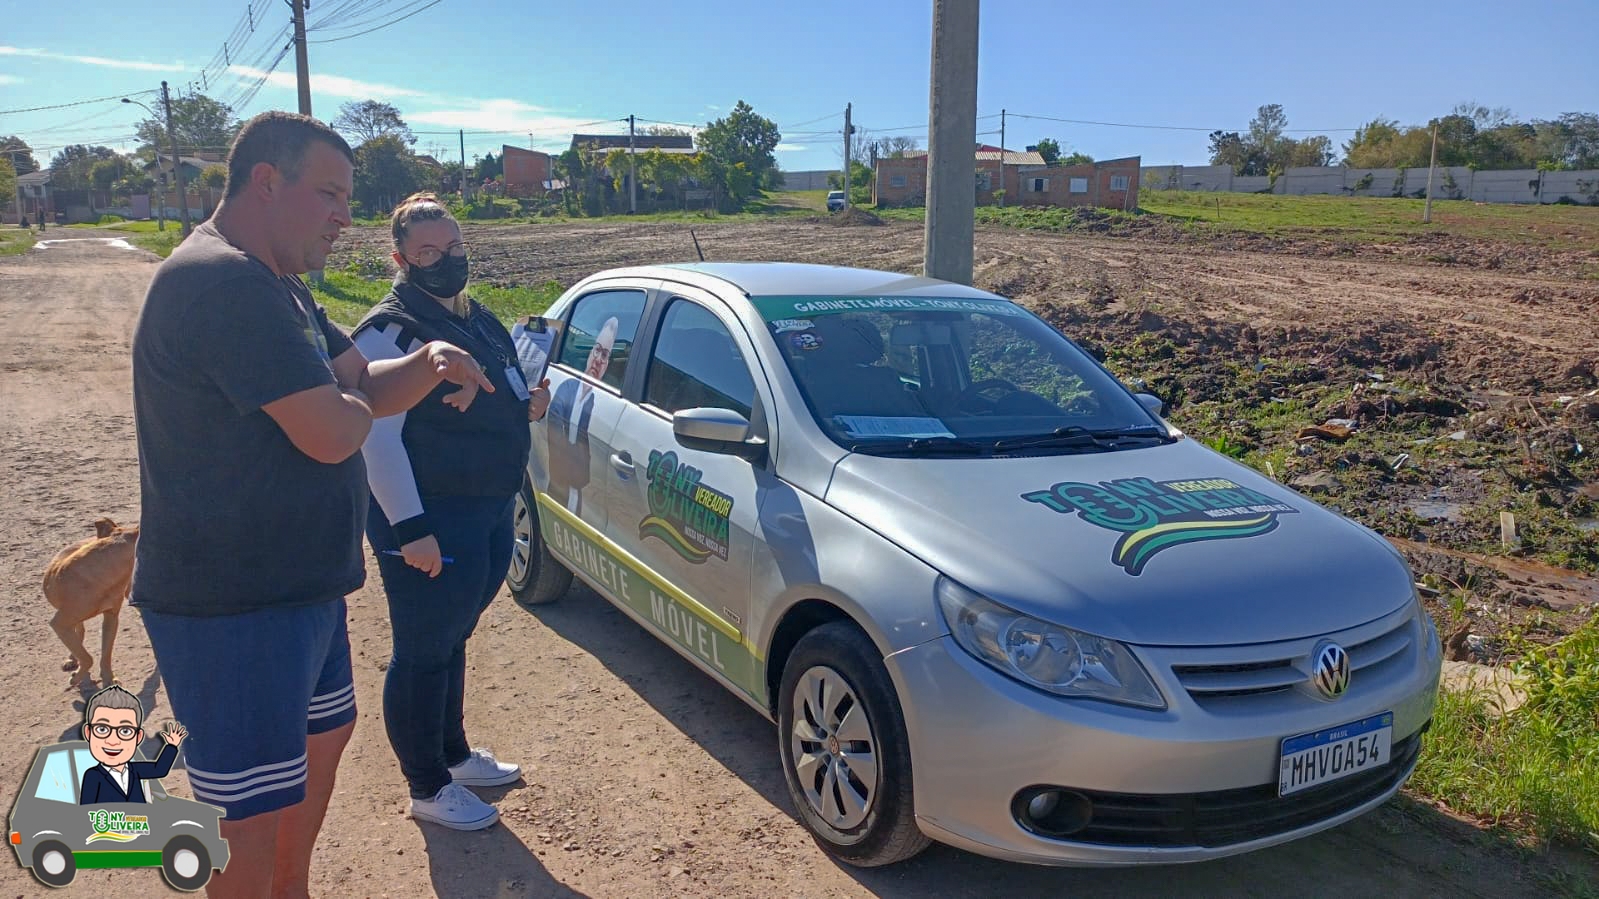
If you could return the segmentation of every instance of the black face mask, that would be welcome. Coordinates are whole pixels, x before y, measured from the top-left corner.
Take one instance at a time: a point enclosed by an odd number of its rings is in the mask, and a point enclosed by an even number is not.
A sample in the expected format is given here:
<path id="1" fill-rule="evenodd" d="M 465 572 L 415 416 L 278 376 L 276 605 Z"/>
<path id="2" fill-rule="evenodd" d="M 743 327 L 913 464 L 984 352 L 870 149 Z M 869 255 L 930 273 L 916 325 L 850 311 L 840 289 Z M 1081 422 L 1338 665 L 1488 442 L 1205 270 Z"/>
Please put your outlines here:
<path id="1" fill-rule="evenodd" d="M 456 256 L 446 255 L 437 262 L 427 267 L 415 265 L 410 266 L 408 278 L 413 285 L 438 298 L 449 299 L 459 295 L 466 285 L 469 277 L 469 260 L 467 256 Z"/>

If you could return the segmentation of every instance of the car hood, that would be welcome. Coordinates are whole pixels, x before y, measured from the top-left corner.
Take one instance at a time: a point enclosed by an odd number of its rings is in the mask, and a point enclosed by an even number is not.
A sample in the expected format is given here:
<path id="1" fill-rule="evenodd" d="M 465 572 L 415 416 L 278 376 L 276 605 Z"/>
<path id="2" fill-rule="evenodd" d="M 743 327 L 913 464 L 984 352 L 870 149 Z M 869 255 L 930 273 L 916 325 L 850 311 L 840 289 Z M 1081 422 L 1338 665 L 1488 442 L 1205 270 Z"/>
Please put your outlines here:
<path id="1" fill-rule="evenodd" d="M 1102 636 L 1143 645 L 1226 645 L 1292 639 L 1344 629 L 1392 612 L 1412 598 L 1412 577 L 1399 554 L 1373 533 L 1190 439 L 1169 444 L 1108 452 L 1043 454 L 1011 458 L 846 456 L 837 464 L 825 500 L 965 586 L 1019 611 Z"/>

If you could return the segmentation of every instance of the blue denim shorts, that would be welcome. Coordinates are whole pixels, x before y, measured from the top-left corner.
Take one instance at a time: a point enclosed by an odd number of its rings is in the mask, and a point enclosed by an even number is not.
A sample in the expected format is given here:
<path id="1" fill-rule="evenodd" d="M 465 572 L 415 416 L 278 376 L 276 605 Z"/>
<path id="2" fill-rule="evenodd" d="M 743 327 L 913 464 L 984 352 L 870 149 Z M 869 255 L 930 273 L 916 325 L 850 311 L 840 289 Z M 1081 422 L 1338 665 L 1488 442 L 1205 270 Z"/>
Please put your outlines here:
<path id="1" fill-rule="evenodd" d="M 195 799 L 224 809 L 228 820 L 238 820 L 295 805 L 306 797 L 307 735 L 328 732 L 355 720 L 356 710 L 344 598 L 330 602 L 212 617 L 183 616 L 140 610 L 174 714 L 190 734 L 181 746 Z"/>

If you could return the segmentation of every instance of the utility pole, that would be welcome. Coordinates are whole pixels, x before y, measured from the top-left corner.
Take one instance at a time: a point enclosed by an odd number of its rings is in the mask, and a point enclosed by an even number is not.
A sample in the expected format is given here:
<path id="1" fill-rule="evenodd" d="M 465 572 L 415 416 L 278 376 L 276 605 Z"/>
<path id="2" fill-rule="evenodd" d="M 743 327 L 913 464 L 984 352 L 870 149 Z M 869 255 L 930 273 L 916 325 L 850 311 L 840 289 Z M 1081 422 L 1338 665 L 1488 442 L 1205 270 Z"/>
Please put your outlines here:
<path id="1" fill-rule="evenodd" d="M 19 225 L 24 214 L 20 180 L 20 174 L 15 178 L 15 199 Z M 17 154 L 24 151 L 11 148 L 8 152 L 12 165 L 14 176 L 17 170 L 16 161 Z"/>
<path id="2" fill-rule="evenodd" d="M 1006 198 L 1005 182 L 1006 122 L 1006 110 L 1002 108 L 1001 116 L 1000 143 L 1000 179 L 999 206 L 1004 207 Z"/>
<path id="3" fill-rule="evenodd" d="M 636 159 L 635 136 L 635 116 L 630 114 L 628 118 L 629 128 L 629 214 L 636 214 Z"/>
<path id="4" fill-rule="evenodd" d="M 298 84 L 298 102 L 300 114 L 310 116 L 312 112 L 308 64 L 307 46 L 304 14 L 309 5 L 309 0 L 287 0 L 292 10 Z"/>
<path id="5" fill-rule="evenodd" d="M 1437 158 L 1437 145 L 1438 123 L 1435 119 L 1433 123 L 1431 157 L 1429 168 L 1423 223 L 1431 223 L 1431 212 L 1433 181 Z"/>
<path id="6" fill-rule="evenodd" d="M 162 93 L 167 129 L 170 142 L 173 161 L 173 169 L 176 180 L 179 199 L 179 209 L 182 233 L 185 238 L 190 235 L 192 228 L 187 204 L 186 183 L 182 172 L 177 137 L 174 129 L 170 97 L 167 81 L 162 81 Z"/>
<path id="7" fill-rule="evenodd" d="M 851 204 L 852 173 L 851 168 L 851 151 L 852 135 L 854 130 L 851 119 L 852 115 L 852 103 L 847 103 L 844 118 L 843 138 L 844 156 L 843 184 L 844 192 L 844 210 L 850 209 Z"/>
<path id="8" fill-rule="evenodd" d="M 461 187 L 462 197 L 462 202 L 465 203 L 468 198 L 468 166 L 465 154 L 464 145 L 464 129 L 460 129 L 458 133 L 462 163 Z"/>
<path id="9" fill-rule="evenodd" d="M 976 114 L 979 0 L 934 0 L 930 87 L 927 210 L 924 232 L 924 276 L 970 285 L 972 276 L 975 193 L 974 166 Z"/>

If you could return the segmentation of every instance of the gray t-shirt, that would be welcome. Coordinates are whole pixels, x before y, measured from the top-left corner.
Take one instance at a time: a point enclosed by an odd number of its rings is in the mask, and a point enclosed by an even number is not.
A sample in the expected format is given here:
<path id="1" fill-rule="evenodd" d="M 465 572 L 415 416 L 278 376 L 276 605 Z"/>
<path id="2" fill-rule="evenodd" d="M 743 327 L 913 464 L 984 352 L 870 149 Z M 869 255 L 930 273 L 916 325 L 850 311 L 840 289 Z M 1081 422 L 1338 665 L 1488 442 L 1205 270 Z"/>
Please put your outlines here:
<path id="1" fill-rule="evenodd" d="M 300 451 L 261 406 L 295 393 L 336 381 L 329 362 L 353 346 L 347 336 L 331 323 L 298 276 L 278 277 L 263 263 L 227 242 L 210 222 L 202 225 L 161 265 L 152 281 L 133 338 L 133 386 L 142 497 L 141 523 L 131 604 L 157 612 L 204 617 L 337 600 L 365 582 L 361 540 L 369 494 L 361 454 L 336 464 L 320 463 Z"/>

